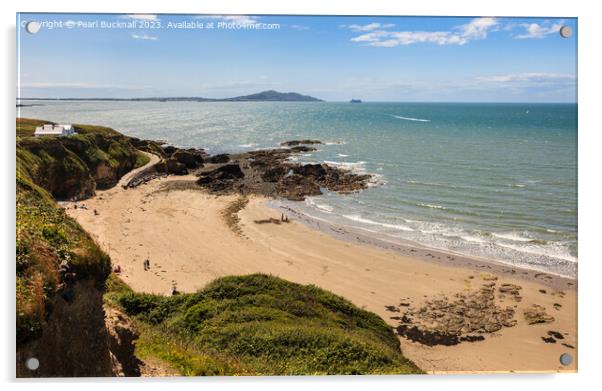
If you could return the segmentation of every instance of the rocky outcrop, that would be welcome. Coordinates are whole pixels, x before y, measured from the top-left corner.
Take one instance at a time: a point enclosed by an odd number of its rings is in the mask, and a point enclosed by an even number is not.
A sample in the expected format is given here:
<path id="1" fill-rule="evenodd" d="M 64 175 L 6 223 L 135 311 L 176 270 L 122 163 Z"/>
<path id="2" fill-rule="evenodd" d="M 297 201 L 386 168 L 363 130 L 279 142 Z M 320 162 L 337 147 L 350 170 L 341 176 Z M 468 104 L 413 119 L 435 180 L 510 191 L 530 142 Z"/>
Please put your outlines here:
<path id="1" fill-rule="evenodd" d="M 401 306 L 409 308 L 400 316 L 391 318 L 399 320 L 399 324 L 396 328 L 398 334 L 408 339 L 428 346 L 443 345 L 453 345 L 463 342 L 472 342 L 484 340 L 484 335 L 498 331 L 504 327 L 512 327 L 516 325 L 514 317 L 514 309 L 510 307 L 502 308 L 495 303 L 495 283 L 491 282 L 482 285 L 479 290 L 469 293 L 458 293 L 451 299 L 445 296 L 426 301 L 420 308 L 410 308 L 405 302 Z"/>
<path id="2" fill-rule="evenodd" d="M 219 154 L 210 157 L 206 160 L 210 163 L 217 164 L 223 163 L 226 163 L 230 161 L 230 156 L 227 154 Z"/>
<path id="3" fill-rule="evenodd" d="M 260 150 L 238 154 L 228 155 L 228 164 L 211 163 L 214 165 L 197 171 L 199 177 L 198 184 L 215 193 L 225 193 L 258 194 L 274 197 L 280 197 L 292 200 L 303 200 L 309 196 L 314 196 L 322 194 L 322 188 L 343 193 L 355 192 L 366 188 L 372 177 L 366 174 L 357 174 L 341 168 L 319 163 L 311 164 L 303 164 L 294 162 L 289 159 L 292 155 L 314 149 L 306 146 L 295 146 L 291 148 Z M 232 177 L 224 174 L 234 168 L 236 167 L 236 175 Z M 211 162 L 219 161 L 210 157 L 206 161 Z M 316 140 L 302 140 L 306 141 L 319 142 Z"/>
<path id="4" fill-rule="evenodd" d="M 283 143 L 292 147 L 247 152 L 238 154 L 221 154 L 210 156 L 202 149 L 183 149 L 172 146 L 162 146 L 163 155 L 167 157 L 153 166 L 137 173 L 124 187 L 135 187 L 155 178 L 167 175 L 184 175 L 193 173 L 199 177 L 197 184 L 213 193 L 220 194 L 257 194 L 274 197 L 280 197 L 292 200 L 303 200 L 307 197 L 322 194 L 322 188 L 342 193 L 356 192 L 367 188 L 372 178 L 369 174 L 357 174 L 339 167 L 334 167 L 327 164 L 303 164 L 294 162 L 289 159 L 292 155 L 316 150 L 312 147 L 298 144 L 320 144 L 320 140 L 294 140 Z"/>
<path id="5" fill-rule="evenodd" d="M 306 139 L 302 140 L 295 140 L 287 141 L 280 143 L 281 146 L 285 146 L 289 147 L 301 145 L 306 145 L 321 144 L 323 143 L 319 140 Z"/>
<path id="6" fill-rule="evenodd" d="M 208 172 L 202 173 L 197 183 L 213 192 L 229 192 L 241 190 L 244 185 L 243 180 L 245 175 L 238 164 L 226 164 Z"/>
<path id="7" fill-rule="evenodd" d="M 534 304 L 529 307 L 523 311 L 523 314 L 525 319 L 529 325 L 554 322 L 555 318 L 546 312 L 546 308 L 538 304 Z"/>
<path id="8" fill-rule="evenodd" d="M 180 163 L 184 164 L 187 167 L 185 168 L 194 169 L 202 166 L 205 154 L 198 150 L 192 149 L 187 150 L 178 150 L 173 153 L 171 157 Z"/>

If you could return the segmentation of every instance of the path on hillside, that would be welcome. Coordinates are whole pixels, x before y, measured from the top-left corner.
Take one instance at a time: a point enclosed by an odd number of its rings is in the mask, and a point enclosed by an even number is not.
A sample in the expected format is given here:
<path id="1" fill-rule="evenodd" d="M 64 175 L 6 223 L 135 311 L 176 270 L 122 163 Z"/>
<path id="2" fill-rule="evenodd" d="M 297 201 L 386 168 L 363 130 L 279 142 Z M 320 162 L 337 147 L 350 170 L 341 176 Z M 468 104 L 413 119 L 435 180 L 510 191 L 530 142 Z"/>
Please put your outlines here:
<path id="1" fill-rule="evenodd" d="M 119 181 L 116 186 L 118 188 L 122 188 L 124 184 L 128 183 L 134 176 L 143 170 L 159 162 L 160 157 L 154 154 L 143 151 L 139 151 L 151 159 L 143 166 L 132 170 L 124 175 Z"/>

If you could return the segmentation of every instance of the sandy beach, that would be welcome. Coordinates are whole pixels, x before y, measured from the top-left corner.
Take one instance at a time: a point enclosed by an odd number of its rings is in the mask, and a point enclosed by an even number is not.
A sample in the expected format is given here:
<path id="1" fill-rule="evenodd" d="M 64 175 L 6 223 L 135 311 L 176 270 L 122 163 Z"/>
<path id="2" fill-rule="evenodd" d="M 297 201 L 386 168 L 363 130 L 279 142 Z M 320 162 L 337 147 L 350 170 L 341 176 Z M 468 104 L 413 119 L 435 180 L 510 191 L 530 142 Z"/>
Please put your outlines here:
<path id="1" fill-rule="evenodd" d="M 495 303 L 501 307 L 514 308 L 516 325 L 487 334 L 482 341 L 461 343 L 451 346 L 429 346 L 400 337 L 403 353 L 424 370 L 433 373 L 574 371 L 577 367 L 577 296 L 576 281 L 564 278 L 426 249 L 377 243 L 347 229 L 309 220 L 291 210 L 288 214 L 289 222 L 280 222 L 282 211 L 267 206 L 268 198 L 250 196 L 246 204 L 237 195 L 215 196 L 189 186 L 197 177 L 190 175 L 157 179 L 135 188 L 125 189 L 119 185 L 105 191 L 98 191 L 96 197 L 76 203 L 63 203 L 69 215 L 75 218 L 111 257 L 113 264 L 121 267 L 121 276 L 135 291 L 168 294 L 173 283 L 182 292 L 195 291 L 218 277 L 262 272 L 303 284 L 314 284 L 344 297 L 361 307 L 378 314 L 393 327 L 398 325 L 397 317 L 407 308 L 418 308 L 436 297 L 451 298 L 477 291 L 487 284 L 496 292 Z M 522 313 L 533 305 L 542 306 L 554 319 L 551 323 L 528 324 Z M 520 286 L 520 300 L 511 295 L 501 295 L 497 290 L 504 284 Z M 570 353 L 576 359 L 566 368 L 559 363 L 559 355 Z M 562 335 L 553 342 L 544 341 L 551 331 Z M 150 270 L 146 271 L 142 265 L 145 258 L 150 259 Z"/>

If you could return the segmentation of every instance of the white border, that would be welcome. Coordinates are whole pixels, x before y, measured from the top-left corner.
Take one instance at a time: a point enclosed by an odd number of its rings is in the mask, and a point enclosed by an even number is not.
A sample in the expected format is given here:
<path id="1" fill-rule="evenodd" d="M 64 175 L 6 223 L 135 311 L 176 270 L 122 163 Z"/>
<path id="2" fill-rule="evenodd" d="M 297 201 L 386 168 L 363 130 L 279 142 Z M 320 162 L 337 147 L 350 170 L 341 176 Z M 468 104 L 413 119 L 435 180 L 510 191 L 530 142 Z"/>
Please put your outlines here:
<path id="1" fill-rule="evenodd" d="M 505 390 L 516 387 L 543 388 L 547 390 L 590 389 L 601 383 L 597 376 L 599 370 L 600 330 L 602 323 L 598 286 L 601 273 L 602 257 L 595 250 L 600 237 L 600 205 L 602 201 L 600 166 L 602 101 L 599 91 L 602 86 L 599 73 L 602 68 L 600 41 L 602 36 L 601 25 L 594 1 L 587 2 L 548 0 L 544 2 L 530 2 L 523 0 L 500 0 L 496 2 L 463 0 L 412 1 L 374 0 L 359 1 L 309 0 L 239 0 L 235 1 L 147 0 L 143 2 L 132 0 L 89 0 L 85 1 L 61 0 L 21 0 L 12 4 L 2 3 L 2 20 L 3 50 L 2 73 L 3 79 L 2 104 L 3 122 L 1 151 L 2 217 L 3 283 L 2 288 L 5 313 L 1 323 L 4 352 L 0 357 L 0 372 L 8 387 L 23 390 L 51 387 L 98 390 L 131 388 L 143 383 L 150 390 L 158 390 L 167 386 L 175 388 L 206 388 L 258 390 L 287 389 L 293 390 L 343 388 L 347 390 L 364 389 L 371 386 L 381 388 L 414 387 L 422 389 Z M 560 375 L 478 375 L 411 377 L 249 378 L 212 378 L 168 381 L 161 379 L 123 380 L 119 381 L 103 379 L 95 381 L 79 380 L 48 384 L 14 381 L 14 265 L 14 175 L 15 169 L 14 138 L 16 56 L 15 33 L 15 14 L 17 12 L 97 12 L 166 13 L 258 14 L 416 15 L 461 16 L 550 16 L 579 18 L 579 231 L 579 308 L 579 373 Z"/>

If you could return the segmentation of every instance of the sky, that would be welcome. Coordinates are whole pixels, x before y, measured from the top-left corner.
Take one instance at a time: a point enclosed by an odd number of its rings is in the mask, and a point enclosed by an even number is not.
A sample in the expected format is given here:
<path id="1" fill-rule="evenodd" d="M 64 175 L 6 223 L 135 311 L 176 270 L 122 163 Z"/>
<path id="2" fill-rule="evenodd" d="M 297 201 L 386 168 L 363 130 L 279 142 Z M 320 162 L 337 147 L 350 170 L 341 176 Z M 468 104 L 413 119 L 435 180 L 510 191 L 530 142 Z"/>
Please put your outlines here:
<path id="1" fill-rule="evenodd" d="M 224 98 L 271 90 L 302 93 L 329 101 L 347 101 L 353 98 L 369 101 L 528 102 L 576 102 L 577 20 L 573 18 L 412 17 L 269 16 L 64 14 L 22 14 L 17 14 L 18 66 L 18 98 L 77 98 L 194 97 Z M 559 33 L 561 26 L 569 26 L 574 34 L 564 39 Z M 28 27 L 38 32 L 27 33 L 26 24 L 33 21 Z"/>

